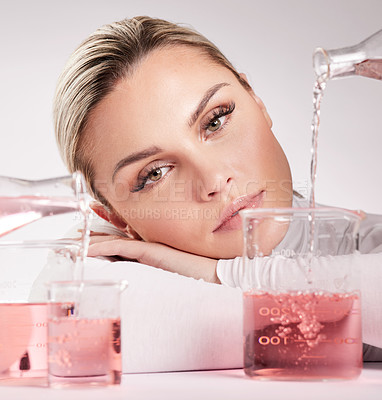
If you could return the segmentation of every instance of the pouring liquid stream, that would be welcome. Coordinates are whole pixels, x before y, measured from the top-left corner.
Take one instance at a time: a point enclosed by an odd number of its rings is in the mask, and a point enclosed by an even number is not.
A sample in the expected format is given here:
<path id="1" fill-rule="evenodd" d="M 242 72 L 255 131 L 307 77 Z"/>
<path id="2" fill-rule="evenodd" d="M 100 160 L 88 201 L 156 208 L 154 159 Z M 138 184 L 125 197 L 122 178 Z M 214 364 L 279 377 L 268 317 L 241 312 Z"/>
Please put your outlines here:
<path id="1" fill-rule="evenodd" d="M 320 122 L 321 101 L 328 81 L 329 79 L 327 74 L 318 76 L 315 82 L 313 90 L 313 115 L 311 127 L 312 134 L 311 157 L 310 180 L 311 184 L 309 198 L 309 207 L 313 208 L 316 206 L 315 191 L 317 172 L 318 150 L 318 138 Z M 354 65 L 354 75 L 366 77 L 379 80 L 382 80 L 382 59 L 367 59 Z M 310 258 L 308 258 L 308 265 L 306 271 L 306 278 L 308 283 L 312 284 L 312 271 L 310 263 L 310 260 L 316 250 L 314 245 L 315 225 L 315 217 L 313 212 L 310 221 L 310 231 L 309 246 Z"/>
<path id="2" fill-rule="evenodd" d="M 312 132 L 312 143 L 311 152 L 312 156 L 311 161 L 311 184 L 309 200 L 309 207 L 315 207 L 315 186 L 317 171 L 318 147 L 318 137 L 320 121 L 320 114 L 321 102 L 328 79 L 329 80 L 327 72 L 324 75 L 318 76 L 313 89 L 313 116 L 311 128 Z M 354 75 L 366 77 L 379 80 L 382 80 L 382 59 L 367 59 L 354 65 Z"/>

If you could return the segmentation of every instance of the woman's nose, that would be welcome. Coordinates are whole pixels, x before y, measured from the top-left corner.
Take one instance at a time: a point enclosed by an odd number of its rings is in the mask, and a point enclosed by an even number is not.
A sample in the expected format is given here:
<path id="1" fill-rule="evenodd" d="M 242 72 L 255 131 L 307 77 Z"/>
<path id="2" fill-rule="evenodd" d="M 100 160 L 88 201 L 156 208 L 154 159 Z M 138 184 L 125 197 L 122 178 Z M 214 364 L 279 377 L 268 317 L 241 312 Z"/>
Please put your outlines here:
<path id="1" fill-rule="evenodd" d="M 196 181 L 194 186 L 194 190 L 197 200 L 202 201 L 210 201 L 214 199 L 220 199 L 220 196 L 227 196 L 232 179 L 229 172 L 230 172 L 228 168 L 224 167 L 223 163 L 217 163 L 212 160 L 207 160 L 208 162 L 202 165 L 199 165 L 198 172 L 196 175 Z"/>

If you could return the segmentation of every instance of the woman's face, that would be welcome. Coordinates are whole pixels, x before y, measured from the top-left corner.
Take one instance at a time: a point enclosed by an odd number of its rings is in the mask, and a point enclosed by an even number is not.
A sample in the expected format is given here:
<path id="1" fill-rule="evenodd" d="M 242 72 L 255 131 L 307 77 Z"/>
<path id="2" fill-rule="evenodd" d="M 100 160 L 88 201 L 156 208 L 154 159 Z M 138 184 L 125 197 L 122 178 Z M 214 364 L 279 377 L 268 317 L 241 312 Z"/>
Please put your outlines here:
<path id="1" fill-rule="evenodd" d="M 290 206 L 292 197 L 290 169 L 284 153 L 272 133 L 270 120 L 261 102 L 253 93 L 246 90 L 229 70 L 214 63 L 195 49 L 183 46 L 154 50 L 138 65 L 132 74 L 117 83 L 113 91 L 93 110 L 85 132 L 86 154 L 92 162 L 95 174 L 94 185 L 109 202 L 119 217 L 112 219 L 127 226 L 146 241 L 163 243 L 178 249 L 214 258 L 230 258 L 241 255 L 242 239 L 240 216 L 236 213 L 243 208 Z"/>

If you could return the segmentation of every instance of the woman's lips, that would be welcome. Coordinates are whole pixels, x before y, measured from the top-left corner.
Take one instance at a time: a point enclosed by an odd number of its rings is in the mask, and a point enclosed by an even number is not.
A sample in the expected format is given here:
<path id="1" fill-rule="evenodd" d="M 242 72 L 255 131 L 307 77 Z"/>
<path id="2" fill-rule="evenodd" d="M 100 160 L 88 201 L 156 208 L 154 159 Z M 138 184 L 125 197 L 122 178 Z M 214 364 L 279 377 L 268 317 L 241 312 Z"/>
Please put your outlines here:
<path id="1" fill-rule="evenodd" d="M 241 229 L 242 224 L 241 219 L 239 215 L 239 211 L 243 209 L 257 208 L 261 206 L 263 201 L 264 193 L 266 192 L 262 191 L 256 194 L 241 196 L 236 199 L 224 210 L 221 218 L 218 224 L 213 231 L 213 233 L 229 231 Z"/>

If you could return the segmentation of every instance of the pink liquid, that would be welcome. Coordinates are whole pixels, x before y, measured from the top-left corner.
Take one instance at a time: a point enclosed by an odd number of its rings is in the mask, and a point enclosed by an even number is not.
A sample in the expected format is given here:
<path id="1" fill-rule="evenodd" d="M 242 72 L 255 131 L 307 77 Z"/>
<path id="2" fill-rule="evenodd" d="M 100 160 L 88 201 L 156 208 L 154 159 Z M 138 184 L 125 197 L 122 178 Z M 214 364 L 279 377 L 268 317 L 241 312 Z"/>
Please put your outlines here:
<path id="1" fill-rule="evenodd" d="M 47 304 L 35 303 L 22 303 L 4 304 L 0 303 L 0 384 L 10 384 L 20 385 L 31 384 L 35 381 L 37 385 L 44 385 L 47 381 Z"/>
<path id="2" fill-rule="evenodd" d="M 15 230 L 47 216 L 59 215 L 62 214 L 79 211 L 78 205 L 76 202 L 66 199 L 32 196 L 22 196 L 18 197 L 0 197 L 0 237 Z"/>
<path id="3" fill-rule="evenodd" d="M 49 320 L 49 378 L 51 384 L 64 385 L 87 383 L 104 385 L 120 383 L 122 369 L 120 332 L 120 319 L 103 318 L 97 319 L 79 319 L 72 316 L 57 318 Z"/>
<path id="4" fill-rule="evenodd" d="M 361 315 L 359 294 L 333 294 L 322 292 L 287 293 L 245 292 L 244 297 L 244 370 L 249 377 L 262 379 L 267 378 L 284 380 L 297 379 L 349 379 L 357 377 L 361 373 L 362 362 Z"/>
<path id="5" fill-rule="evenodd" d="M 381 80 L 382 80 L 382 59 L 378 59 L 370 60 L 372 59 L 368 59 L 356 65 L 355 66 L 355 71 L 356 75 L 358 75 L 374 79 Z"/>

